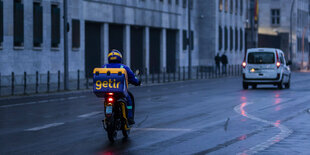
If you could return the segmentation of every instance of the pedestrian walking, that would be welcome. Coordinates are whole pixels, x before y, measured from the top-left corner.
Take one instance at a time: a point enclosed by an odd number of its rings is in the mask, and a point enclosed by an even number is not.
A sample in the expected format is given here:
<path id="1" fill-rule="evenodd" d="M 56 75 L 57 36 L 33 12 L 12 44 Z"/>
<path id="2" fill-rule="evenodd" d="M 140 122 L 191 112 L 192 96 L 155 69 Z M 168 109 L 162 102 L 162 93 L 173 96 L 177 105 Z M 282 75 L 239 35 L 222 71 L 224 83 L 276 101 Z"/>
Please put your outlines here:
<path id="1" fill-rule="evenodd" d="M 220 67 L 221 57 L 219 56 L 219 52 L 215 57 L 215 63 L 216 65 L 215 72 L 218 73 L 220 72 Z"/>
<path id="2" fill-rule="evenodd" d="M 225 52 L 221 57 L 222 66 L 222 70 L 223 74 L 227 74 L 227 68 L 228 60 L 226 54 L 225 56 Z"/>

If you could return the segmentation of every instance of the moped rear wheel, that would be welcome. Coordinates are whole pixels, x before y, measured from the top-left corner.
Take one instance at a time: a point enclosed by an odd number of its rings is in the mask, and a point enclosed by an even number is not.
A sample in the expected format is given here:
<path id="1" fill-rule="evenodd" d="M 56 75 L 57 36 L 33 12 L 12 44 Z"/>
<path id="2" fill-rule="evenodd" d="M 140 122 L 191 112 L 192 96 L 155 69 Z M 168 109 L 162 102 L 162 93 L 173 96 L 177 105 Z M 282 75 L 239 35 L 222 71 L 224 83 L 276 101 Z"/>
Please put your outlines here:
<path id="1" fill-rule="evenodd" d="M 110 118 L 112 119 L 108 120 L 108 121 L 106 125 L 107 125 L 107 129 L 106 129 L 108 136 L 109 141 L 113 143 L 113 141 L 114 143 L 117 137 L 117 132 L 115 126 L 114 119 Z"/>

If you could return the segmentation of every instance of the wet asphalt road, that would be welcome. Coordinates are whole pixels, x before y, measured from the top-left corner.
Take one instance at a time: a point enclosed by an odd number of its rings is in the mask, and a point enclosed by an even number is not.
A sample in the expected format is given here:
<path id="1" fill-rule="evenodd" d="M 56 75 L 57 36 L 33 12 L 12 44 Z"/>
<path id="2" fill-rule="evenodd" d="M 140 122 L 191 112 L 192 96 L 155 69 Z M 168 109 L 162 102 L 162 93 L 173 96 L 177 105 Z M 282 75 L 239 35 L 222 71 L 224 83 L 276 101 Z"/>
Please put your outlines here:
<path id="1" fill-rule="evenodd" d="M 114 154 L 239 154 L 309 154 L 310 146 L 310 73 L 293 73 L 292 78 L 291 89 L 279 90 L 271 86 L 260 86 L 256 89 L 242 90 L 241 78 L 229 78 L 180 82 L 154 86 L 136 87 L 131 89 L 136 99 L 136 122 L 128 140 L 123 140 L 120 132 L 118 136 L 119 140 L 111 145 L 100 121 L 104 118 L 102 102 L 88 91 L 45 96 L 4 99 L 0 99 L 0 154 Z"/>

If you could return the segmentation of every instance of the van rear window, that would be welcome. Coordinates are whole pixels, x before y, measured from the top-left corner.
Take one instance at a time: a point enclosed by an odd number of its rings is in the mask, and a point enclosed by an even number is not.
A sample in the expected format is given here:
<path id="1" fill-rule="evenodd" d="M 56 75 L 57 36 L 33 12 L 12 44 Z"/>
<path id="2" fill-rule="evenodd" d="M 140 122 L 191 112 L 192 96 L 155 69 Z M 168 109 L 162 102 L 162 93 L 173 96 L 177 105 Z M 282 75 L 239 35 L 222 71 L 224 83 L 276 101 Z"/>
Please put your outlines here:
<path id="1" fill-rule="evenodd" d="M 270 52 L 253 52 L 248 54 L 248 64 L 271 64 L 275 63 L 274 53 Z"/>

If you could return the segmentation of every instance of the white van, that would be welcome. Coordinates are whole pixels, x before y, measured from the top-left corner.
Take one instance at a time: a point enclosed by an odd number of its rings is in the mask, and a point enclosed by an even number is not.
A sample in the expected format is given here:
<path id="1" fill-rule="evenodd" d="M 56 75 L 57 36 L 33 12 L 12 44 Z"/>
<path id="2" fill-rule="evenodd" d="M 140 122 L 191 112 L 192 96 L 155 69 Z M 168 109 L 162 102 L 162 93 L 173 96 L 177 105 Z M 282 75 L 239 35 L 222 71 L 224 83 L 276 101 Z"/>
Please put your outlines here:
<path id="1" fill-rule="evenodd" d="M 290 88 L 290 84 L 291 72 L 289 66 L 291 62 L 286 63 L 283 51 L 279 49 L 269 48 L 255 48 L 251 49 L 248 49 L 242 64 L 243 70 L 243 89 L 247 89 L 250 84 L 254 90 L 257 86 L 257 84 L 272 84 L 278 86 L 279 90 L 283 88 L 283 84 L 286 88 Z"/>

